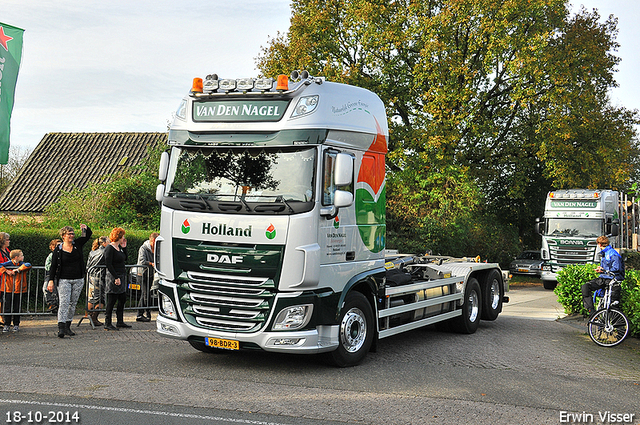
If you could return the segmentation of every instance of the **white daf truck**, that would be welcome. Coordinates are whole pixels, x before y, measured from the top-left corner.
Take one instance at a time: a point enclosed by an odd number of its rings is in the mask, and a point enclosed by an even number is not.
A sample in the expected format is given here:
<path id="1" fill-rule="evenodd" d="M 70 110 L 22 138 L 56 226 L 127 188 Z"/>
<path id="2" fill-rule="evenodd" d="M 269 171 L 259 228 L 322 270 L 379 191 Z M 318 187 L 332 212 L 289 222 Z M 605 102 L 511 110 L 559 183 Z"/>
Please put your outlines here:
<path id="1" fill-rule="evenodd" d="M 162 155 L 157 198 L 161 205 L 161 230 L 155 250 L 160 302 L 157 330 L 163 336 L 186 340 L 200 351 L 255 349 L 287 353 L 324 353 L 337 366 L 357 365 L 381 338 L 438 322 L 464 333 L 474 333 L 480 319 L 495 320 L 507 299 L 508 276 L 495 264 L 440 257 L 387 254 L 385 247 L 385 159 L 388 137 L 387 119 L 383 102 L 371 91 L 295 72 L 277 79 L 220 79 L 214 74 L 194 81 L 192 90 L 182 101 L 169 131 L 170 150 Z"/>
<path id="2" fill-rule="evenodd" d="M 618 192 L 612 190 L 568 189 L 549 192 L 546 199 L 543 220 L 537 220 L 536 230 L 542 237 L 541 256 L 544 261 L 541 278 L 545 289 L 554 289 L 557 283 L 557 272 L 567 265 L 576 264 L 599 263 L 599 250 L 595 239 L 602 235 L 610 236 L 611 245 L 617 249 L 617 238 L 611 238 L 618 235 L 620 201 Z"/>

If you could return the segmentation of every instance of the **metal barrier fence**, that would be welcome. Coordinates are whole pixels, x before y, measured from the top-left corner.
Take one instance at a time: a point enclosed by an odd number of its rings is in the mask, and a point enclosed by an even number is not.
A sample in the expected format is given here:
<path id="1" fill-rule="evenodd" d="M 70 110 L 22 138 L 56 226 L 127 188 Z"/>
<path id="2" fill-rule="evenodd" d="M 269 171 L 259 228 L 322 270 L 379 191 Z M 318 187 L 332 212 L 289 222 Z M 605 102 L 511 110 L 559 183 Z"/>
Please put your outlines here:
<path id="1" fill-rule="evenodd" d="M 45 273 L 44 266 L 32 266 L 27 272 L 27 283 L 26 292 L 14 293 L 13 297 L 19 297 L 18 312 L 10 311 L 7 301 L 11 301 L 11 295 L 0 291 L 0 301 L 2 305 L 0 312 L 2 316 L 8 315 L 35 316 L 57 315 L 57 302 L 52 306 L 51 297 L 47 296 L 45 290 L 49 277 Z M 126 281 L 127 289 L 127 301 L 125 305 L 125 310 L 157 310 L 157 290 L 153 289 L 154 271 L 151 266 L 137 265 L 127 265 Z M 87 311 L 87 302 L 91 297 L 89 281 L 89 276 L 98 269 L 106 269 L 106 266 L 96 266 L 89 269 L 85 275 L 85 282 L 84 291 L 80 298 L 76 307 L 76 313 Z M 146 269 L 146 275 L 150 277 L 148 282 L 138 282 L 138 274 Z M 96 308 L 92 311 L 102 312 L 105 308 Z M 149 296 L 143 296 L 147 290 Z M 80 324 L 86 316 L 80 319 Z M 104 276 L 102 282 L 104 289 Z"/>

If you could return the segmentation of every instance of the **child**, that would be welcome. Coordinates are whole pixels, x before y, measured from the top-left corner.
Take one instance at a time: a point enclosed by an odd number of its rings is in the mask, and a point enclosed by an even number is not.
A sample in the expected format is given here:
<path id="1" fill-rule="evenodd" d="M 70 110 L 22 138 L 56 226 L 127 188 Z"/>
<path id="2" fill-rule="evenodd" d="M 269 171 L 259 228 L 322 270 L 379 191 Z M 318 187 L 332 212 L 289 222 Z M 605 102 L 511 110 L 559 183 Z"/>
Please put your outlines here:
<path id="1" fill-rule="evenodd" d="M 45 299 L 45 303 L 48 311 L 52 313 L 57 315 L 58 304 L 59 302 L 58 298 L 57 285 L 56 281 L 52 291 L 48 291 L 49 274 L 51 266 L 53 254 L 54 249 L 60 244 L 62 243 L 62 239 L 54 239 L 50 241 L 49 247 L 51 252 L 48 256 L 45 261 L 45 280 L 43 286 L 43 291 Z"/>
<path id="2" fill-rule="evenodd" d="M 28 285 L 26 272 L 31 268 L 31 264 L 24 262 L 24 255 L 21 250 L 17 249 L 10 252 L 10 261 L 0 264 L 0 291 L 4 300 L 2 313 L 4 321 L 3 333 L 9 332 L 13 320 L 13 332 L 19 331 L 20 315 L 12 313 L 19 313 L 22 296 L 22 294 L 27 292 Z"/>

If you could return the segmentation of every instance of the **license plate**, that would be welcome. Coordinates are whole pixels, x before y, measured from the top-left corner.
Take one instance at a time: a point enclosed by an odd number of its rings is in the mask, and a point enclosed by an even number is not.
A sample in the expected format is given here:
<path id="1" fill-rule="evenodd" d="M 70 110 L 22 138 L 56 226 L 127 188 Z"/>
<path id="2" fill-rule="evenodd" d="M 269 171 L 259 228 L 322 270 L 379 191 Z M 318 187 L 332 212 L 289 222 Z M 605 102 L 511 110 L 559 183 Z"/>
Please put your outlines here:
<path id="1" fill-rule="evenodd" d="M 527 272 L 530 270 L 526 269 L 521 269 L 523 268 L 517 270 L 520 272 Z"/>
<path id="2" fill-rule="evenodd" d="M 230 350 L 239 350 L 239 341 L 207 337 L 205 340 L 205 344 L 211 347 Z"/>
<path id="3" fill-rule="evenodd" d="M 140 290 L 140 285 L 138 284 L 129 284 L 129 288 L 132 290 Z"/>

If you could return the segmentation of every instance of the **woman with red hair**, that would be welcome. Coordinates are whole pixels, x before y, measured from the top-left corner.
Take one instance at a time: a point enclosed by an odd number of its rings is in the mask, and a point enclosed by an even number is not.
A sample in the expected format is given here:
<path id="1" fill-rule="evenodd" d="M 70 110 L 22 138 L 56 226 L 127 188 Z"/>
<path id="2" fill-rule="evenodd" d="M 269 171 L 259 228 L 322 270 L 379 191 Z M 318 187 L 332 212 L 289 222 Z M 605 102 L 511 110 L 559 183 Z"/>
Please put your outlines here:
<path id="1" fill-rule="evenodd" d="M 127 296 L 126 291 L 127 287 L 126 274 L 126 268 L 127 252 L 126 247 L 127 243 L 124 229 L 117 227 L 111 231 L 109 238 L 110 242 L 105 249 L 106 278 L 105 282 L 106 306 L 104 328 L 106 330 L 120 330 L 117 328 L 129 328 L 132 327 L 124 322 L 124 308 Z M 117 318 L 116 326 L 112 326 L 112 315 L 113 309 L 117 302 L 116 316 Z"/>

